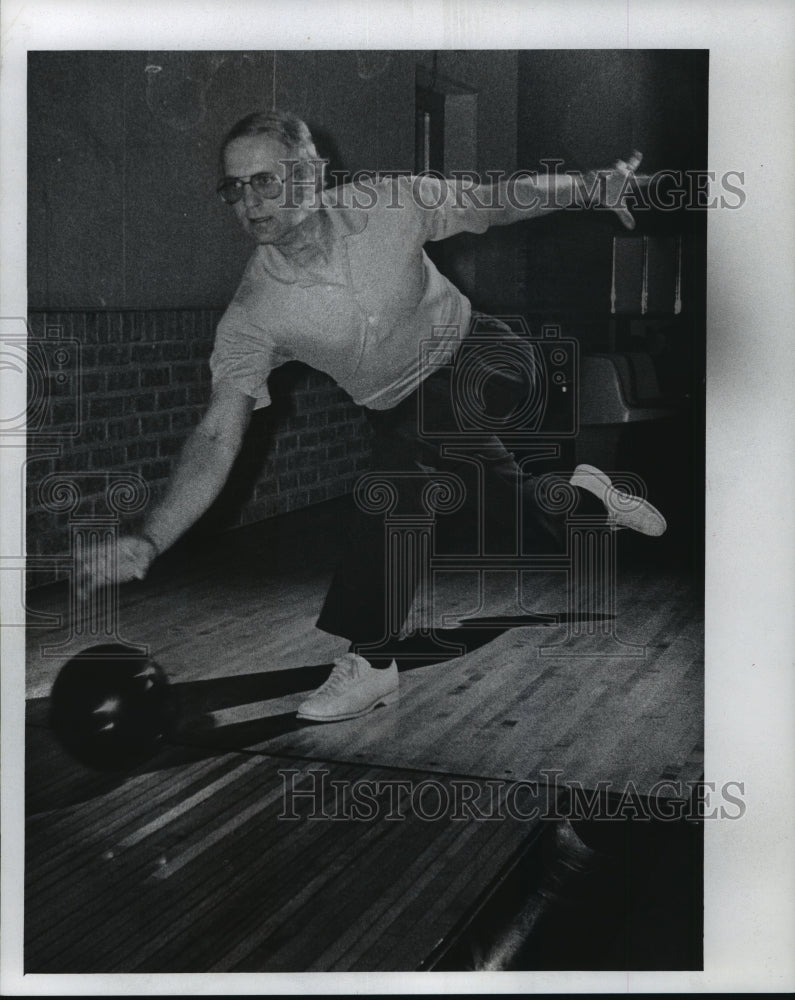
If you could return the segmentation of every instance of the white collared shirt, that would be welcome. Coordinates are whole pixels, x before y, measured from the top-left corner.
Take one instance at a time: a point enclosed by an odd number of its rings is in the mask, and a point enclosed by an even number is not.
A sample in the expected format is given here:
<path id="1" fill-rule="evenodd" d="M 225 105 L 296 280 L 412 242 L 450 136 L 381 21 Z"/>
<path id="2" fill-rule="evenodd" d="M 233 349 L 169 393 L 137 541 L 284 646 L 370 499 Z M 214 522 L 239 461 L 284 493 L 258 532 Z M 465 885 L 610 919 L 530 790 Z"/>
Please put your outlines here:
<path id="1" fill-rule="evenodd" d="M 331 376 L 358 404 L 383 411 L 399 403 L 457 347 L 469 324 L 471 309 L 468 299 L 438 271 L 423 250 L 424 243 L 464 232 L 484 232 L 493 220 L 488 212 L 460 197 L 455 183 L 439 179 L 403 177 L 371 181 L 367 186 L 348 185 L 322 195 L 331 235 L 328 258 L 318 254 L 306 264 L 285 255 L 276 245 L 259 245 L 253 253 L 236 294 L 219 323 L 210 364 L 214 383 L 227 380 L 256 400 L 255 408 L 270 404 L 267 381 L 272 370 L 286 361 L 298 360 Z M 427 351 L 431 340 L 438 350 Z"/>

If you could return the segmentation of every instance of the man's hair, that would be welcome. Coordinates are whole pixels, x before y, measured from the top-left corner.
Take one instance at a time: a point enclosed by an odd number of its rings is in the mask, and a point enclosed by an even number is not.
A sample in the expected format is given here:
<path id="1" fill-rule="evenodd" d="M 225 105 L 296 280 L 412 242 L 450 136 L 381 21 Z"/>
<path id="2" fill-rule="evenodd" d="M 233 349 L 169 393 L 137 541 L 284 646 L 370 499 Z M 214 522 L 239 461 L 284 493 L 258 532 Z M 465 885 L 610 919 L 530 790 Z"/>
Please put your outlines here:
<path id="1" fill-rule="evenodd" d="M 242 137 L 262 135 L 271 136 L 283 144 L 288 151 L 289 157 L 298 161 L 294 169 L 294 175 L 298 180 L 313 182 L 319 190 L 323 185 L 324 162 L 319 157 L 310 131 L 305 122 L 293 113 L 274 111 L 267 112 L 255 112 L 238 121 L 229 131 L 221 144 L 219 161 L 221 174 L 225 172 L 224 159 L 227 148 L 232 141 Z"/>

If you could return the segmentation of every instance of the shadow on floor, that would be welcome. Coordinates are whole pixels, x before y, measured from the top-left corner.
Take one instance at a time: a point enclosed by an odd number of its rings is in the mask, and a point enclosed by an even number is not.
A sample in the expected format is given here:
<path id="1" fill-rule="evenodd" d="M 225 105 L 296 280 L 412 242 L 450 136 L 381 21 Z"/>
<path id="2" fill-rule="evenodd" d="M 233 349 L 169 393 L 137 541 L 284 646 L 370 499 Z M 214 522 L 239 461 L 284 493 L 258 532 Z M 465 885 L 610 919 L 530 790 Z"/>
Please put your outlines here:
<path id="1" fill-rule="evenodd" d="M 178 720 L 166 747 L 136 769 L 122 772 L 95 772 L 69 758 L 49 728 L 49 698 L 32 699 L 27 704 L 26 810 L 30 814 L 74 804 L 107 793 L 133 775 L 163 770 L 224 752 L 240 752 L 256 745 L 258 753 L 266 752 L 261 745 L 284 734 L 318 724 L 297 719 L 294 709 L 220 726 L 212 715 L 219 711 L 308 692 L 320 686 L 328 677 L 332 664 L 318 664 L 296 668 L 173 684 L 169 688 L 175 703 Z M 454 628 L 402 640 L 396 653 L 399 670 L 405 672 L 465 655 L 490 643 L 513 627 L 551 627 L 573 620 L 566 612 L 546 615 L 529 615 L 507 619 L 473 618 Z M 577 616 L 594 620 L 613 616 Z"/>

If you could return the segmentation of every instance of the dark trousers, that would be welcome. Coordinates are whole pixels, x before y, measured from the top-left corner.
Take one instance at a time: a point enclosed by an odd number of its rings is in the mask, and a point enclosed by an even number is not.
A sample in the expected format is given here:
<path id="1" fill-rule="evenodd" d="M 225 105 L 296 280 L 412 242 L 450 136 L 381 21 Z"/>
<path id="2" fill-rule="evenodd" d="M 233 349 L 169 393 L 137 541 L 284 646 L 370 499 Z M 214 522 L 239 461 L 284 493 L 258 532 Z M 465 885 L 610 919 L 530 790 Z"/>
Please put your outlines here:
<path id="1" fill-rule="evenodd" d="M 565 542 L 565 513 L 555 513 L 554 493 L 573 490 L 565 479 L 549 475 L 538 476 L 524 471 L 496 434 L 463 435 L 449 367 L 432 374 L 415 392 L 389 411 L 367 411 L 373 431 L 370 471 L 388 478 L 393 474 L 401 512 L 409 519 L 423 512 L 422 492 L 437 473 L 453 473 L 466 484 L 466 504 L 449 518 L 440 516 L 436 524 L 443 539 L 454 547 L 466 535 L 470 540 L 477 529 L 477 518 L 484 514 L 485 526 L 509 534 L 521 518 L 521 553 L 559 551 Z M 382 646 L 379 655 L 389 656 L 396 641 L 394 614 L 388 611 L 396 596 L 391 593 L 384 518 L 357 508 L 350 525 L 346 548 L 325 600 L 317 625 L 321 630 L 348 638 L 354 646 Z M 500 382 L 499 374 L 491 382 L 495 407 L 510 408 L 512 395 L 526 390 L 507 373 Z M 604 507 L 590 494 L 577 490 L 577 513 L 604 514 Z M 405 610 L 414 582 L 409 572 L 401 576 L 401 605 Z M 392 621 L 392 636 L 388 636 L 388 621 Z M 431 436 L 424 432 L 429 426 L 435 430 Z M 448 429 L 449 435 L 440 436 L 439 430 Z M 461 441 L 470 441 L 462 450 Z"/>

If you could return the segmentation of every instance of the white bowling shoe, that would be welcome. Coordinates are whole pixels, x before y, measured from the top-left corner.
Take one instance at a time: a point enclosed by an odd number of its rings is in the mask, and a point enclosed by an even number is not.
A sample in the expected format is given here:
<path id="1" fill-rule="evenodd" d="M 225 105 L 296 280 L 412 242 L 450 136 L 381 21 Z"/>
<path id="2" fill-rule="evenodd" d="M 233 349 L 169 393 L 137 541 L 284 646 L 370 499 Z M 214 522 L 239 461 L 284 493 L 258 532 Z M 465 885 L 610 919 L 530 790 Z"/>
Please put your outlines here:
<path id="1" fill-rule="evenodd" d="M 617 527 L 625 527 L 650 536 L 661 536 L 668 526 L 662 514 L 646 500 L 614 487 L 609 477 L 599 469 L 585 464 L 580 464 L 575 469 L 570 481 L 572 485 L 587 490 L 599 498 L 605 506 L 611 518 Z"/>
<path id="2" fill-rule="evenodd" d="M 350 652 L 334 661 L 334 666 L 327 681 L 304 701 L 297 710 L 297 718 L 321 722 L 339 721 L 361 717 L 381 705 L 389 705 L 397 702 L 399 697 L 397 667 L 394 660 L 386 669 L 375 669 L 362 657 Z"/>

